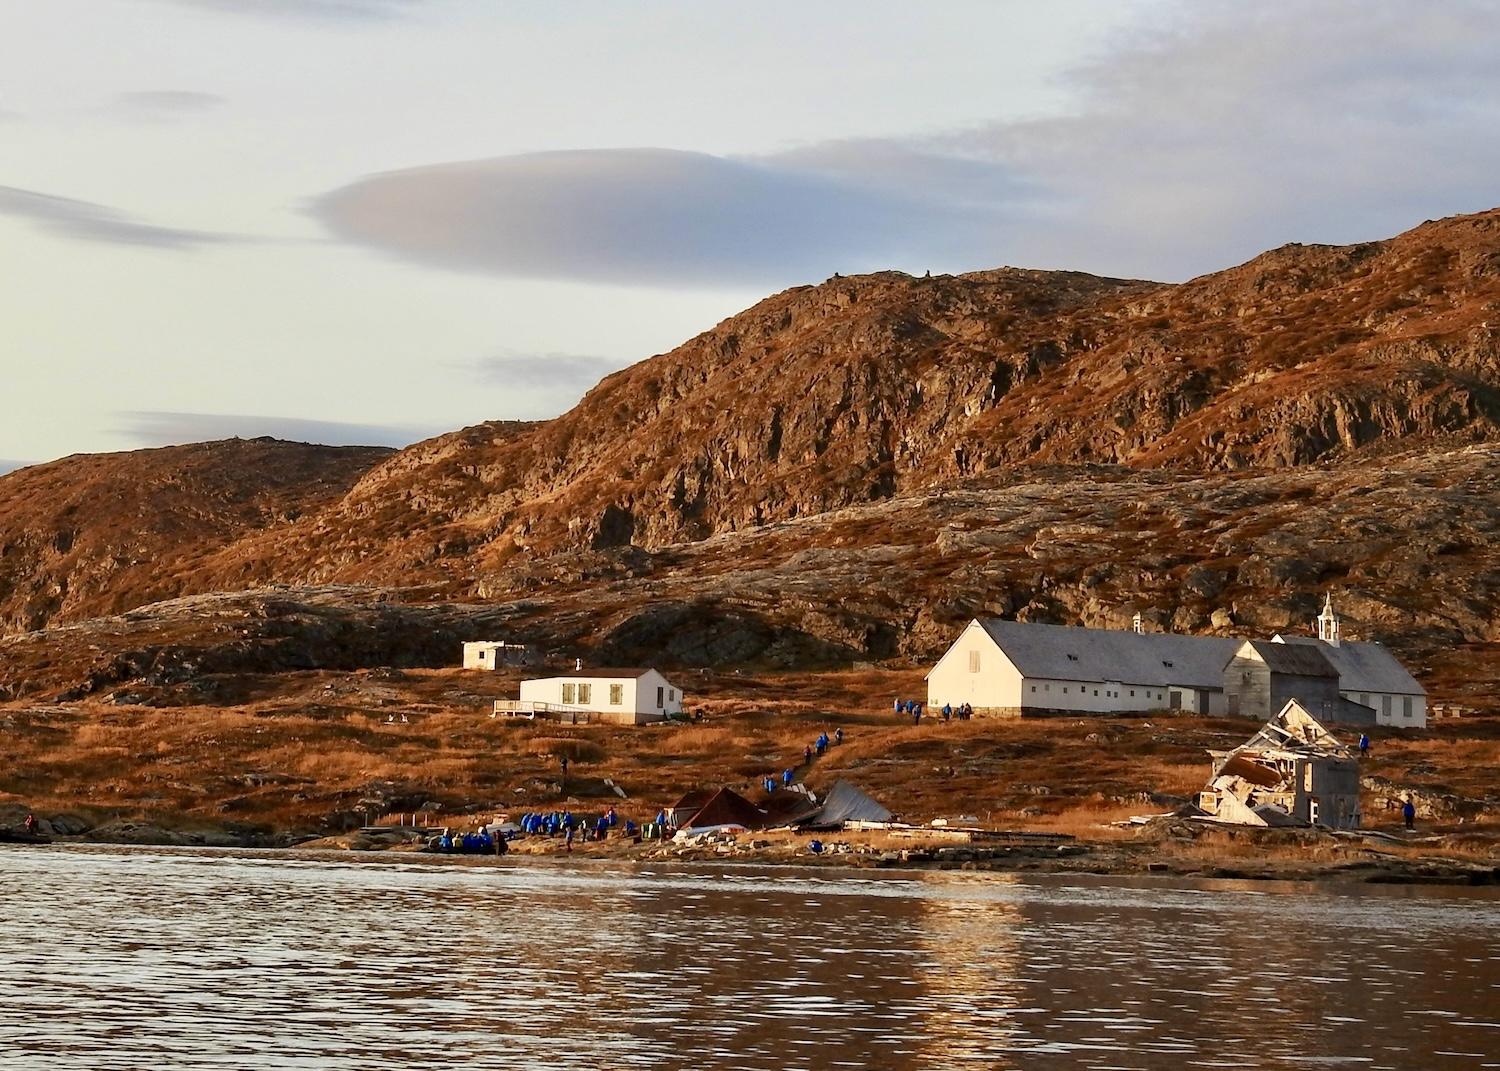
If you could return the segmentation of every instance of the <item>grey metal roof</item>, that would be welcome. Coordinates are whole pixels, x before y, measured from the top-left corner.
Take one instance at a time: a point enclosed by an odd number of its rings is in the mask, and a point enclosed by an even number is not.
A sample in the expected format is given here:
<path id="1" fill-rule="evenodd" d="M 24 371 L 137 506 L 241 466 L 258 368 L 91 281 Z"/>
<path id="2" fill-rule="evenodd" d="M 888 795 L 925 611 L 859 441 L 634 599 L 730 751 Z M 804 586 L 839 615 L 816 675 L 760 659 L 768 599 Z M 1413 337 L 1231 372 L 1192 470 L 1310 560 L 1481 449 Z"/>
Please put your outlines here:
<path id="1" fill-rule="evenodd" d="M 1172 685 L 1217 689 L 1223 688 L 1223 671 L 1242 641 L 1236 639 L 1084 628 L 980 618 L 979 623 L 1024 676 L 1034 678 L 1103 682 L 1163 687 Z"/>
<path id="2" fill-rule="evenodd" d="M 1342 641 L 1336 646 L 1311 636 L 1277 636 L 1276 641 L 1287 645 L 1310 646 L 1317 649 L 1339 673 L 1341 691 L 1388 693 L 1402 695 L 1425 696 L 1426 691 L 1386 647 L 1378 643 Z"/>
<path id="3" fill-rule="evenodd" d="M 1331 678 L 1340 676 L 1339 672 L 1317 647 L 1300 644 L 1291 644 L 1251 640 L 1245 642 L 1240 648 L 1249 647 L 1257 654 L 1273 673 L 1311 677 Z"/>

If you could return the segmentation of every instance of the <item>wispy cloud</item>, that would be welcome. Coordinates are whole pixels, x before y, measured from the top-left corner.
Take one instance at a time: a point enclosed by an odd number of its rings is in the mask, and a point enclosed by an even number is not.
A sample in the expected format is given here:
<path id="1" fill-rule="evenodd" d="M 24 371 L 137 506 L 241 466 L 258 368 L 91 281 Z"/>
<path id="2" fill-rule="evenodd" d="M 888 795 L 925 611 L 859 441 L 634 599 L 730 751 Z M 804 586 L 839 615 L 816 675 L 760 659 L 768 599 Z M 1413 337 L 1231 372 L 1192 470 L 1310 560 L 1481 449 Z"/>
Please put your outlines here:
<path id="1" fill-rule="evenodd" d="M 482 382 L 504 393 L 498 407 L 504 410 L 501 415 L 510 419 L 543 419 L 558 415 L 570 408 L 604 377 L 630 363 L 621 359 L 558 352 L 524 353 L 507 351 L 481 360 L 468 367 Z"/>
<path id="2" fill-rule="evenodd" d="M 131 118 L 154 120 L 185 118 L 205 114 L 222 106 L 226 101 L 224 97 L 212 93 L 187 90 L 147 90 L 119 93 L 113 100 L 117 112 Z"/>
<path id="3" fill-rule="evenodd" d="M 360 21 L 385 19 L 402 16 L 420 5 L 426 0 L 170 0 L 174 3 L 228 14 L 265 17 L 287 17 L 320 20 L 353 20 Z"/>
<path id="4" fill-rule="evenodd" d="M 1419 6 L 1385 0 L 1321 0 L 1272 6 L 1198 0 L 1161 9 L 1155 19 L 1070 76 L 1075 106 L 1070 115 L 898 139 L 832 141 L 759 157 L 729 157 L 646 148 L 545 153 L 441 164 L 371 176 L 319 197 L 312 210 L 337 237 L 423 264 L 504 275 L 679 287 L 782 284 L 879 267 L 958 270 L 1010 263 L 1179 279 L 1291 240 L 1349 241 L 1392 233 L 1424 218 L 1487 208 L 1500 201 L 1500 67 L 1492 56 L 1500 32 L 1500 5 L 1466 0 Z"/>
<path id="5" fill-rule="evenodd" d="M 160 446 L 235 438 L 271 437 L 285 440 L 336 446 L 348 445 L 405 446 L 448 429 L 400 425 L 362 424 L 265 415 L 219 414 L 168 411 L 126 411 L 116 415 L 122 424 L 112 432 L 136 446 Z"/>
<path id="6" fill-rule="evenodd" d="M 52 233 L 69 238 L 172 250 L 189 250 L 236 240 L 233 236 L 200 231 L 167 227 L 138 221 L 114 209 L 96 203 L 51 195 L 14 187 L 0 186 L 0 213 L 28 221 Z"/>

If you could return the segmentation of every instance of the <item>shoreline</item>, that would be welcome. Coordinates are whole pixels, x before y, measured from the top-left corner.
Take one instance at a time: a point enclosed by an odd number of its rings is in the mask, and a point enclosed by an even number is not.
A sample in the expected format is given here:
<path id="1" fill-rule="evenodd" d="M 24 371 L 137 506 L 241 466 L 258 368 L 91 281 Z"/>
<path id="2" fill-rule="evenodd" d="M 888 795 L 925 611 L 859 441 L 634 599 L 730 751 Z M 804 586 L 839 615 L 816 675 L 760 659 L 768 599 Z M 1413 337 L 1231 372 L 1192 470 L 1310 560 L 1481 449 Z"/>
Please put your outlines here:
<path id="1" fill-rule="evenodd" d="M 614 841 L 581 843 L 568 853 L 557 839 L 529 838 L 518 841 L 505 856 L 432 852 L 379 835 L 360 833 L 310 839 L 287 834 L 249 836 L 135 826 L 134 836 L 57 836 L 48 844 L 0 845 L 0 853 L 7 847 L 214 850 L 335 858 L 342 856 L 369 863 L 480 867 L 523 866 L 530 862 L 591 867 L 599 864 L 762 866 L 820 872 L 1024 874 L 1238 881 L 1342 885 L 1418 885 L 1460 887 L 1500 887 L 1500 866 L 1494 859 L 1465 859 L 1442 851 L 1440 844 L 1414 842 L 1402 848 L 1439 849 L 1400 856 L 1355 848 L 1335 858 L 1313 859 L 1308 850 L 1285 844 L 1228 858 L 1218 851 L 1162 851 L 1158 845 L 1126 840 L 1080 840 L 1057 846 L 996 848 L 922 844 L 902 849 L 881 848 L 847 835 L 827 834 L 829 850 L 817 855 L 806 848 L 811 838 L 751 834 L 696 843 Z"/>

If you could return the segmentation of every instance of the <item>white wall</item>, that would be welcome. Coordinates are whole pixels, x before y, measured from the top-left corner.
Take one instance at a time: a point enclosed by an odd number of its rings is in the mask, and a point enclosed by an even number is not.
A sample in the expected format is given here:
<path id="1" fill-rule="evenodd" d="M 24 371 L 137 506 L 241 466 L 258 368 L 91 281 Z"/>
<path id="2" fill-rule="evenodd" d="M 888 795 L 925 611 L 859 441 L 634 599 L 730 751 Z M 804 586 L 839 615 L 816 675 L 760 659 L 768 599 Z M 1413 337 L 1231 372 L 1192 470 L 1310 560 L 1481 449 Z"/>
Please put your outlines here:
<path id="1" fill-rule="evenodd" d="M 466 669 L 494 669 L 496 663 L 495 644 L 472 642 L 465 642 L 463 646 L 462 666 Z"/>
<path id="2" fill-rule="evenodd" d="M 1378 724 L 1401 728 L 1425 728 L 1427 724 L 1426 696 L 1407 696 L 1389 693 L 1348 691 L 1340 692 L 1344 697 L 1354 702 L 1375 708 Z M 1405 716 L 1405 703 L 1410 700 L 1412 716 Z"/>
<path id="3" fill-rule="evenodd" d="M 1149 687 L 1119 682 L 1086 682 L 1027 678 L 1023 683 L 1023 707 L 1028 708 L 1075 711 L 1083 713 L 1139 712 L 1165 709 L 1168 705 L 1168 693 L 1165 687 Z"/>
<path id="4" fill-rule="evenodd" d="M 524 702 L 540 702 L 568 708 L 619 716 L 635 715 L 637 720 L 652 720 L 682 712 L 683 696 L 681 690 L 653 669 L 639 678 L 613 678 L 569 676 L 523 680 L 520 686 L 520 700 Z M 619 686 L 621 691 L 619 704 L 611 702 L 611 686 Z M 564 701 L 564 688 L 571 685 L 571 701 Z M 587 686 L 588 698 L 582 699 L 580 689 Z M 657 705 L 660 688 L 661 704 Z"/>
<path id="5" fill-rule="evenodd" d="M 972 622 L 927 675 L 929 710 L 938 710 L 946 703 L 957 707 L 967 702 L 977 709 L 1019 709 L 1022 704 L 1022 676 L 979 624 Z M 977 672 L 971 670 L 971 656 L 977 656 Z"/>

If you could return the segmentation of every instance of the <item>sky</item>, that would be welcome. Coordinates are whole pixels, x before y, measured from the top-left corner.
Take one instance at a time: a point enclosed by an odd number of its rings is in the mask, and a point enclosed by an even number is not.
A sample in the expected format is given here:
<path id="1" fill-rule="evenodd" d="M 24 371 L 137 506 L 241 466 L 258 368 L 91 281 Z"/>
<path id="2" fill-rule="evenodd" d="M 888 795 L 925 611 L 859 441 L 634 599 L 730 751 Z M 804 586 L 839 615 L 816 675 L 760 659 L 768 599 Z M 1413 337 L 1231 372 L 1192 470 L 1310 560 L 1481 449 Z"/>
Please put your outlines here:
<path id="1" fill-rule="evenodd" d="M 303 441 L 400 445 L 487 419 L 540 419 L 562 413 L 605 373 L 671 348 L 778 289 L 872 269 L 950 272 L 1014 265 L 1176 281 L 1231 265 L 1284 242 L 1347 242 L 1388 236 L 1428 219 L 1500 204 L 1500 3 L 1459 0 L 1417 5 L 1371 0 L 1137 0 L 1017 2 L 609 0 L 0 0 L 0 470 L 65 455 L 259 434 Z"/>

